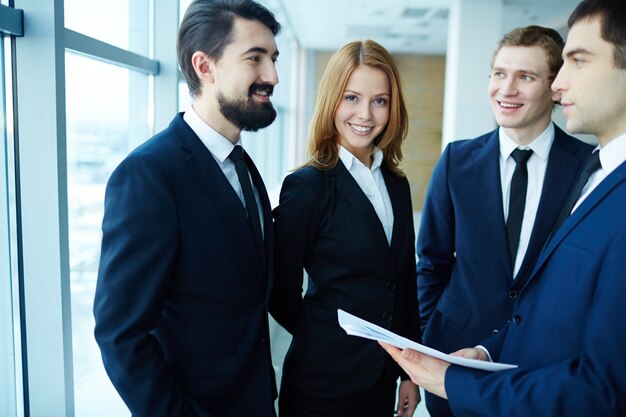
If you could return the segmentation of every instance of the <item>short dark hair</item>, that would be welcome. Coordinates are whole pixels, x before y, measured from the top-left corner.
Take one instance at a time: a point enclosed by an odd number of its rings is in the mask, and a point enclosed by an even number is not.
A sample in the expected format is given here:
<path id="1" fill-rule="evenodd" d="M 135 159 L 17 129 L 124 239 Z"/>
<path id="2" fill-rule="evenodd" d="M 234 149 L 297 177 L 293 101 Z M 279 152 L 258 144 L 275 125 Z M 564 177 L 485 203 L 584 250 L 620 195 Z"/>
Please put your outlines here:
<path id="1" fill-rule="evenodd" d="M 177 51 L 180 68 L 187 82 L 190 93 L 193 97 L 201 93 L 200 82 L 194 70 L 191 59 L 195 52 L 200 51 L 217 60 L 221 58 L 225 47 L 232 42 L 234 17 L 250 20 L 257 20 L 271 30 L 275 37 L 280 31 L 281 27 L 271 12 L 260 4 L 252 0 L 193 0 L 187 9 L 180 25 L 177 42 Z"/>
<path id="2" fill-rule="evenodd" d="M 564 46 L 564 42 L 560 34 L 555 30 L 550 28 L 534 25 L 514 29 L 508 33 L 500 40 L 492 57 L 491 67 L 493 67 L 496 56 L 503 47 L 528 47 L 537 46 L 541 48 L 545 51 L 547 58 L 547 62 L 550 73 L 549 75 L 551 79 L 555 78 L 563 63 L 562 54 Z"/>
<path id="3" fill-rule="evenodd" d="M 583 0 L 576 8 L 569 17 L 568 26 L 571 29 L 574 24 L 585 19 L 598 18 L 601 26 L 601 35 L 602 39 L 612 44 L 614 48 L 614 67 L 622 69 L 626 69 L 626 2 L 623 0 Z"/>

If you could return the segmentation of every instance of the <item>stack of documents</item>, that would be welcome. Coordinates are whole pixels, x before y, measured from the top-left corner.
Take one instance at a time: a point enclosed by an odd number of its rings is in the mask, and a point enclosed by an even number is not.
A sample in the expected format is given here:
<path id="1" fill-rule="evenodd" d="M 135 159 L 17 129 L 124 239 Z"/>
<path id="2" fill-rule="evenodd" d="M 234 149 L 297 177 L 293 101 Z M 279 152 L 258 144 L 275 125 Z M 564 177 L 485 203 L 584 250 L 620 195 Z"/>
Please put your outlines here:
<path id="1" fill-rule="evenodd" d="M 338 320 L 341 327 L 345 330 L 347 334 L 378 341 L 382 341 L 402 349 L 411 349 L 445 361 L 454 364 L 487 371 L 497 371 L 507 369 L 517 368 L 517 365 L 489 362 L 449 355 L 398 335 L 383 328 L 346 312 L 338 308 Z"/>

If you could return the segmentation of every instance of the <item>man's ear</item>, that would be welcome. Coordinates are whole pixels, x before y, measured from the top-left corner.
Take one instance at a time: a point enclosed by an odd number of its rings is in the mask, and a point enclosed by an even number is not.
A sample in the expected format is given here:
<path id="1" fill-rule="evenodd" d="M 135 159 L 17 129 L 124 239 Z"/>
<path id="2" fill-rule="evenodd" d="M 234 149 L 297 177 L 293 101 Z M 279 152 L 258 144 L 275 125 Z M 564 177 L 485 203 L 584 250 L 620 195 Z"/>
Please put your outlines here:
<path id="1" fill-rule="evenodd" d="M 191 62 L 195 72 L 201 83 L 204 82 L 213 83 L 215 79 L 215 61 L 205 53 L 201 51 L 195 51 L 191 58 Z"/>

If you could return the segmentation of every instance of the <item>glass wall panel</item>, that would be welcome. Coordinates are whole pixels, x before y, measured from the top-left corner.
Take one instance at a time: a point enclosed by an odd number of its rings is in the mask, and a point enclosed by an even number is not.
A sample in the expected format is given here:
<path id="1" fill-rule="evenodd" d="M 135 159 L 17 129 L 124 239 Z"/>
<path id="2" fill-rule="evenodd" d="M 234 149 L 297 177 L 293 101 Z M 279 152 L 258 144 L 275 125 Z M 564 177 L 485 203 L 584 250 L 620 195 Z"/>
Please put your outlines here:
<path id="1" fill-rule="evenodd" d="M 11 98 L 12 80 L 11 39 L 0 35 L 0 416 L 4 417 L 23 416 L 20 341 L 20 323 L 17 263 L 16 204 L 15 189 L 14 138 L 12 121 L 13 113 Z"/>
<path id="2" fill-rule="evenodd" d="M 152 15 L 150 6 L 151 0 L 65 0 L 64 4 L 65 22 L 65 27 L 72 30 L 121 48 L 143 55 L 148 55 L 146 44 L 149 37 Z M 143 42 L 135 42 L 135 39 L 141 39 Z"/>
<path id="3" fill-rule="evenodd" d="M 66 57 L 67 148 L 67 162 L 71 298 L 76 416 L 118 416 L 129 415 L 110 383 L 104 371 L 99 350 L 93 336 L 94 321 L 92 312 L 100 250 L 104 195 L 106 183 L 112 171 L 134 146 L 140 141 L 146 140 L 151 135 L 144 117 L 148 111 L 148 77 L 133 73 L 126 69 L 68 53 Z"/>

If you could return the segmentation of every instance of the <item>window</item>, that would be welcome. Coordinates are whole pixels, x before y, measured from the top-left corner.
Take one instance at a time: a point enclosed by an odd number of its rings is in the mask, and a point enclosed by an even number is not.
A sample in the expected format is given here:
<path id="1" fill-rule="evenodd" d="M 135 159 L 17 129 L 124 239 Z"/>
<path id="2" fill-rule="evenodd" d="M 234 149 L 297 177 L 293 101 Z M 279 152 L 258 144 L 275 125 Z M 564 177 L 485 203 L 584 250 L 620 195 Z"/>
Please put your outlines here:
<path id="1" fill-rule="evenodd" d="M 71 0 L 48 2 L 20 1 L 24 16 L 28 17 L 27 31 L 17 43 L 8 37 L 0 39 L 0 415 L 14 417 L 29 415 L 61 415 L 87 417 L 131 415 L 105 374 L 98 348 L 94 340 L 92 307 L 100 252 L 104 191 L 110 173 L 131 150 L 168 125 L 178 108 L 179 80 L 175 47 L 179 6 L 177 1 L 133 0 L 93 1 Z M 282 122 L 271 134 L 273 143 L 282 143 L 279 137 L 289 124 Z M 0 16 L 0 36 L 11 36 L 1 26 L 11 19 Z M 266 156 L 276 155 L 276 150 L 265 149 L 260 145 Z M 0 14 L 9 8 L 0 0 Z M 14 46 L 16 53 L 13 57 L 9 52 Z"/>
<path id="2" fill-rule="evenodd" d="M 13 156 L 14 137 L 10 116 L 12 112 L 12 104 L 6 92 L 11 90 L 11 39 L 3 35 L 0 40 L 0 130 L 1 134 L 0 145 L 0 416 L 16 416 L 22 414 L 21 401 L 20 336 L 19 293 L 18 289 L 16 228 L 15 217 L 16 210 L 15 187 L 15 168 Z"/>
<path id="3" fill-rule="evenodd" d="M 72 328 L 72 341 L 76 416 L 92 417 L 98 415 L 129 415 L 114 392 L 103 369 L 99 350 L 93 336 L 94 321 L 92 313 L 100 250 L 104 196 L 106 183 L 112 171 L 136 144 L 150 136 L 146 115 L 148 111 L 148 76 L 141 74 L 132 74 L 130 70 L 66 52 L 67 177 L 70 280 Z M 102 389 L 109 389 L 111 396 L 102 396 Z M 113 405 L 121 407 L 114 411 Z M 94 84 L 94 79 L 103 81 Z"/>
<path id="4" fill-rule="evenodd" d="M 15 152 L 15 139 L 13 125 L 13 50 L 14 37 L 22 35 L 21 13 L 4 5 L 4 0 L 0 4 L 0 76 L 0 415 L 10 417 L 23 416 L 23 392 L 21 343 L 20 284 L 18 268 L 17 215 Z"/>
<path id="5" fill-rule="evenodd" d="M 151 9 L 151 0 L 64 0 L 64 16 L 66 28 L 125 50 L 146 55 L 145 44 L 148 40 Z"/>
<path id="6" fill-rule="evenodd" d="M 152 135 L 152 118 L 153 77 L 145 72 L 145 68 L 140 72 L 123 60 L 127 50 L 146 58 L 150 55 L 151 43 L 152 1 L 131 1 L 126 0 L 85 2 L 74 0 L 65 0 L 65 28 L 77 33 L 65 55 L 65 96 L 66 100 L 68 229 L 75 415 L 80 417 L 111 416 L 128 416 L 130 413 L 112 386 L 103 367 L 99 349 L 93 337 L 94 322 L 92 310 L 99 262 L 104 198 L 106 184 L 112 171 L 129 152 Z M 99 56 L 98 48 L 111 51 L 109 57 Z M 110 63 L 116 56 L 123 58 L 115 65 Z M 106 43 L 94 42 L 84 36 Z"/>

